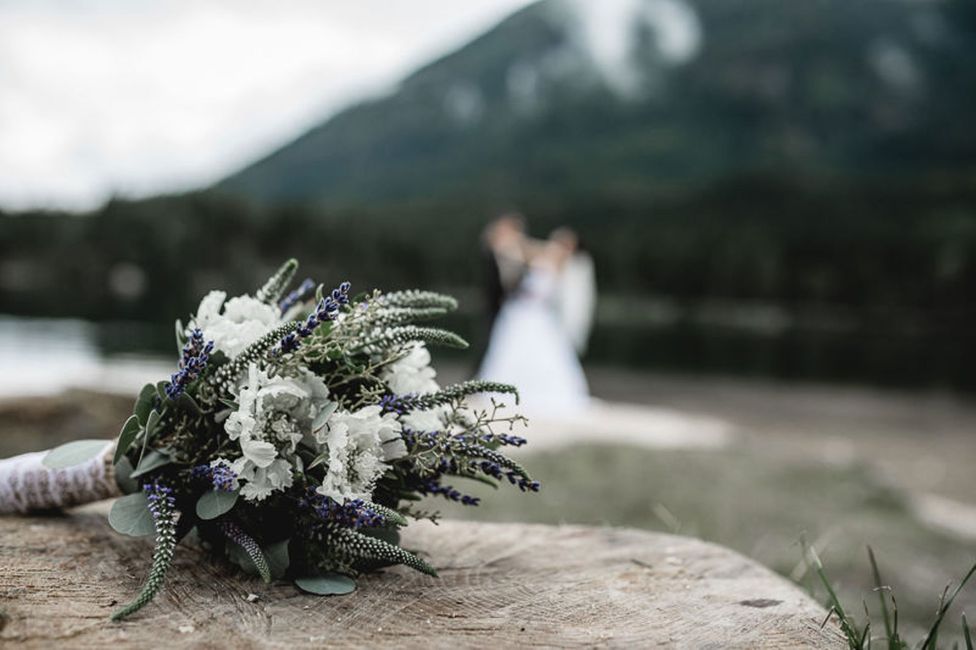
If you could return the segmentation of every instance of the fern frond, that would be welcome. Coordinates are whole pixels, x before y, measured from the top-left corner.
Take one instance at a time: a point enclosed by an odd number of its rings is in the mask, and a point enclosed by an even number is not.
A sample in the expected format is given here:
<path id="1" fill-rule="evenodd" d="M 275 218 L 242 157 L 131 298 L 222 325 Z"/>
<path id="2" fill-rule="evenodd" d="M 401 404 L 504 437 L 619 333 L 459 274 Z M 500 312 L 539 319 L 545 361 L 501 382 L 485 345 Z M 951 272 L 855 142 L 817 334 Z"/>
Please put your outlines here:
<path id="1" fill-rule="evenodd" d="M 386 306 L 395 307 L 428 308 L 434 307 L 452 311 L 457 309 L 458 303 L 453 297 L 429 291 L 408 290 L 383 294 L 378 299 L 380 303 Z"/>
<path id="2" fill-rule="evenodd" d="M 437 577 L 436 570 L 419 557 L 397 546 L 374 537 L 367 536 L 345 527 L 333 524 L 329 528 L 328 538 L 334 552 L 339 555 L 349 560 L 371 560 L 404 565 L 431 576 Z"/>
<path id="3" fill-rule="evenodd" d="M 219 527 L 226 537 L 245 551 L 253 563 L 264 583 L 270 583 L 272 578 L 271 571 L 263 552 L 258 544 L 238 526 L 231 522 L 220 522 Z"/>
<path id="4" fill-rule="evenodd" d="M 275 306 L 281 298 L 288 286 L 291 282 L 298 268 L 298 263 L 296 259 L 291 258 L 282 265 L 266 282 L 256 293 L 255 297 L 259 300 L 270 305 Z"/>

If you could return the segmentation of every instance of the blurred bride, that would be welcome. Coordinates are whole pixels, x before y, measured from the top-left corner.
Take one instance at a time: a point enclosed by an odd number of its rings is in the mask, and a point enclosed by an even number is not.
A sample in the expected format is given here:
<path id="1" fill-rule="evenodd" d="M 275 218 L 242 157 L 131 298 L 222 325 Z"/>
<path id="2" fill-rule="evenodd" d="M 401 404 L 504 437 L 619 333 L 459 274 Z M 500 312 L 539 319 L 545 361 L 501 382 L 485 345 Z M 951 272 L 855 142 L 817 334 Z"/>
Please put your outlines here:
<path id="1" fill-rule="evenodd" d="M 483 379 L 514 384 L 520 389 L 522 411 L 531 416 L 564 417 L 580 413 L 589 408 L 590 398 L 587 383 L 577 355 L 589 327 L 586 311 L 592 312 L 592 270 L 589 284 L 579 283 L 576 235 L 567 229 L 559 229 L 547 240 L 531 240 L 522 233 L 516 246 L 508 246 L 504 254 L 510 258 L 516 254 L 525 270 L 517 287 L 504 302 L 494 322 L 487 351 L 477 376 Z M 568 323 L 565 314 L 576 314 Z"/>

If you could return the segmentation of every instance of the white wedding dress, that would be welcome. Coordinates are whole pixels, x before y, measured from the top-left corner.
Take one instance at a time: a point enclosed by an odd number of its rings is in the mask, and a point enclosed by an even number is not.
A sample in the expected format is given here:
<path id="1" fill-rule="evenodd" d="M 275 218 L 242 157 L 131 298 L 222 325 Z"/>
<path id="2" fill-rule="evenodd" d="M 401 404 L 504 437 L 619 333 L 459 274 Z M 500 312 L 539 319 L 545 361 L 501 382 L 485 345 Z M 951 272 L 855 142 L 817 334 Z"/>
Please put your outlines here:
<path id="1" fill-rule="evenodd" d="M 588 408 L 590 400 L 587 383 L 570 336 L 559 319 L 557 303 L 560 277 L 548 267 L 531 267 L 513 296 L 504 304 L 495 321 L 486 355 L 478 374 L 481 379 L 513 384 L 518 387 L 521 398 L 519 410 L 529 416 L 560 418 L 583 412 Z"/>

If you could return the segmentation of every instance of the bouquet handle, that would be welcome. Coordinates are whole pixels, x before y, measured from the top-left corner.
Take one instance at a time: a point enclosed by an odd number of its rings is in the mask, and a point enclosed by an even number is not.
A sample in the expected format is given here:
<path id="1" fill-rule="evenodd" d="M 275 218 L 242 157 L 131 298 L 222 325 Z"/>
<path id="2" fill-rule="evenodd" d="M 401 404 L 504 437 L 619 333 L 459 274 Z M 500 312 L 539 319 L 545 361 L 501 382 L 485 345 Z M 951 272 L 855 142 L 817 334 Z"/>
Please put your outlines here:
<path id="1" fill-rule="evenodd" d="M 48 451 L 27 453 L 0 461 L 0 515 L 61 508 L 89 503 L 121 495 L 121 491 L 116 482 L 112 460 L 115 442 L 106 442 L 105 450 L 89 460 L 67 468 L 52 469 L 41 463 Z"/>

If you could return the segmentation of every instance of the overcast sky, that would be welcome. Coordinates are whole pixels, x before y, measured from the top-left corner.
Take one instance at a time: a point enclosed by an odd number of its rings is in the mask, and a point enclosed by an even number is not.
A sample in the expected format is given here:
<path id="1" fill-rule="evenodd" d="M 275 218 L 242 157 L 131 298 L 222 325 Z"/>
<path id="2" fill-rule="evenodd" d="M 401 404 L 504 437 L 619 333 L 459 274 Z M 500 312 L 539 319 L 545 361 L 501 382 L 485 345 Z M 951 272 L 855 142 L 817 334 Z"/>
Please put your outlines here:
<path id="1" fill-rule="evenodd" d="M 0 207 L 14 210 L 47 205 L 81 210 L 95 207 L 112 194 L 136 196 L 206 185 L 295 136 L 356 99 L 385 92 L 415 67 L 466 42 L 530 0 L 288 0 L 0 0 Z"/>

